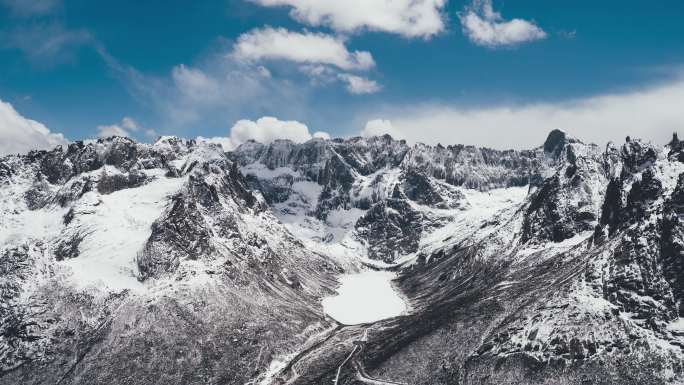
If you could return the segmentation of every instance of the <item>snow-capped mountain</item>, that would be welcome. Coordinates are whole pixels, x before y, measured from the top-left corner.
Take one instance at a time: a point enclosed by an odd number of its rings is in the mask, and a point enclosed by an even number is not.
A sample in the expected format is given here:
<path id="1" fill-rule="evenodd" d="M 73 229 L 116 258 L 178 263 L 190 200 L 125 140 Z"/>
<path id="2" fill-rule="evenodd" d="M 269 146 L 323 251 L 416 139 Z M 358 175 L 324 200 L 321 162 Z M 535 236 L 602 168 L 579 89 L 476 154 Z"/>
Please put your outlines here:
<path id="1" fill-rule="evenodd" d="M 219 148 L 166 137 L 149 146 L 117 137 L 90 143 L 74 143 L 68 147 L 2 158 L 1 200 L 2 210 L 1 235 L 0 384 L 114 383 L 242 383 L 259 374 L 285 346 L 303 343 L 309 335 L 328 326 L 319 304 L 322 297 L 331 292 L 339 267 L 327 258 L 308 250 L 277 221 L 261 197 L 249 191 L 242 176 Z"/>
<path id="2" fill-rule="evenodd" d="M 116 137 L 0 159 L 0 384 L 9 384 L 493 384 L 605 384 L 682 383 L 684 379 L 684 221 L 684 144 L 675 137 L 663 147 L 628 138 L 624 144 L 600 148 L 555 130 L 539 148 L 525 151 L 504 151 L 460 145 L 444 146 L 411 145 L 388 137 L 312 140 L 301 144 L 283 140 L 267 144 L 247 142 L 228 154 L 213 145 L 166 137 L 150 145 Z M 375 269 L 397 272 L 394 288 L 407 304 L 402 315 L 368 323 L 344 326 L 323 311 L 323 303 L 334 294 L 340 274 Z"/>

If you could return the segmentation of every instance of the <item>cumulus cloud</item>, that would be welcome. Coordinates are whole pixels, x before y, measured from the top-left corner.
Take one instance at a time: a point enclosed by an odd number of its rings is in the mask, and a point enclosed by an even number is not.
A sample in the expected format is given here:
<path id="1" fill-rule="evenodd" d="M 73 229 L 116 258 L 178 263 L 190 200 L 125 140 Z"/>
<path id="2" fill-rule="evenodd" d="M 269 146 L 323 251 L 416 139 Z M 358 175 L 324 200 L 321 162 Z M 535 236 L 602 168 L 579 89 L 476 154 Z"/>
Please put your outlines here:
<path id="1" fill-rule="evenodd" d="M 119 125 L 113 124 L 115 125 L 101 125 L 97 127 L 99 137 L 121 136 L 122 137 L 129 137 L 132 135 L 126 130 Z"/>
<path id="2" fill-rule="evenodd" d="M 446 105 L 429 105 L 390 111 L 384 115 L 388 120 L 370 120 L 363 131 L 364 135 L 376 135 L 389 133 L 396 138 L 404 138 L 412 142 L 452 144 L 461 143 L 500 148 L 530 148 L 541 144 L 550 130 L 560 128 L 583 140 L 603 145 L 609 141 L 618 141 L 627 136 L 649 140 L 655 143 L 665 143 L 675 131 L 684 129 L 684 115 L 681 111 L 681 102 L 684 98 L 684 78 L 677 81 L 622 93 L 608 94 L 564 102 L 478 108 L 462 108 Z"/>
<path id="3" fill-rule="evenodd" d="M 339 79 L 346 83 L 346 87 L 349 92 L 353 94 L 367 94 L 374 93 L 380 91 L 381 87 L 376 81 L 367 79 L 363 77 L 350 74 L 343 73 L 338 75 Z"/>
<path id="4" fill-rule="evenodd" d="M 312 138 L 307 126 L 297 121 L 282 121 L 273 117 L 262 117 L 256 121 L 246 120 L 241 120 L 235 123 L 231 130 L 231 139 L 235 145 L 237 145 L 251 139 L 255 140 L 262 143 L 269 143 L 277 139 L 289 139 L 295 142 L 304 142 Z"/>
<path id="5" fill-rule="evenodd" d="M 331 137 L 329 133 L 320 131 L 316 131 L 312 136 L 314 138 L 320 139 L 324 139 L 326 140 L 331 139 Z"/>
<path id="6" fill-rule="evenodd" d="M 327 26 L 339 32 L 356 32 L 362 30 L 371 30 L 392 33 L 410 37 L 421 37 L 428 38 L 445 30 L 444 15 L 444 8 L 447 0 L 356 0 L 334 1 L 308 0 L 251 0 L 263 6 L 285 6 L 292 7 L 290 14 L 294 19 L 312 26 Z"/>
<path id="7" fill-rule="evenodd" d="M 44 125 L 36 121 L 28 119 L 22 116 L 15 110 L 11 104 L 4 102 L 0 100 L 0 156 L 9 154 L 24 153 L 36 149 L 49 149 L 59 145 L 65 145 L 69 143 L 62 134 L 53 133 Z"/>
<path id="8" fill-rule="evenodd" d="M 473 4 L 462 14 L 459 16 L 464 32 L 471 41 L 478 45 L 490 47 L 512 46 L 526 42 L 543 39 L 547 36 L 546 32 L 533 23 L 522 19 L 513 19 L 509 21 L 505 21 L 500 14 L 493 9 L 492 0 L 475 0 Z"/>
<path id="9" fill-rule="evenodd" d="M 358 51 L 350 52 L 341 38 L 321 33 L 306 32 L 302 33 L 292 32 L 282 28 L 276 28 L 267 27 L 260 29 L 256 29 L 241 35 L 234 47 L 233 56 L 239 59 L 255 61 L 262 60 L 285 60 L 299 63 L 332 65 L 345 70 L 365 70 L 373 67 L 375 63 L 371 54 L 366 51 Z"/>
<path id="10" fill-rule="evenodd" d="M 159 123 L 168 129 L 185 130 L 179 134 L 190 136 L 189 129 L 204 127 L 218 127 L 226 121 L 234 121 L 245 116 L 284 115 L 301 116 L 308 110 L 314 87 L 342 82 L 336 74 L 349 72 L 326 62 L 337 63 L 342 67 L 354 66 L 365 68 L 372 64 L 372 56 L 364 60 L 365 55 L 348 51 L 341 39 L 329 37 L 322 39 L 338 47 L 339 56 L 329 55 L 316 51 L 309 56 L 297 56 L 304 62 L 288 61 L 293 67 L 284 66 L 280 73 L 272 73 L 259 58 L 278 57 L 274 54 L 258 53 L 247 47 L 253 43 L 241 46 L 239 41 L 229 45 L 222 41 L 220 46 L 193 64 L 178 64 L 166 75 L 155 75 L 147 74 L 120 62 L 99 45 L 98 52 L 109 66 L 122 80 L 131 94 L 137 99 L 148 103 L 164 121 Z M 332 81 L 323 80 L 323 71 Z M 322 61 L 325 63 L 308 63 L 312 61 Z"/>
<path id="11" fill-rule="evenodd" d="M 330 139 L 330 134 L 320 131 L 310 134 L 308 127 L 304 124 L 297 121 L 286 121 L 280 120 L 274 117 L 263 117 L 255 121 L 245 119 L 237 121 L 231 129 L 230 137 L 215 137 L 211 138 L 197 137 L 199 141 L 219 144 L 222 145 L 225 151 L 229 151 L 249 140 L 254 140 L 261 143 L 268 144 L 277 139 L 288 139 L 298 143 L 304 142 L 314 138 Z"/>
<path id="12" fill-rule="evenodd" d="M 380 136 L 388 134 L 397 139 L 403 138 L 401 134 L 395 130 L 391 122 L 392 121 L 381 119 L 375 119 L 367 122 L 364 128 L 361 133 L 361 136 L 368 137 L 376 136 Z"/>
<path id="13" fill-rule="evenodd" d="M 136 133 L 141 133 L 150 138 L 153 138 L 157 136 L 156 130 L 151 129 L 145 129 L 141 126 L 133 119 L 129 117 L 124 117 L 121 122 L 117 124 L 97 126 L 98 136 L 103 137 L 117 136 L 126 137 L 132 137 Z"/>

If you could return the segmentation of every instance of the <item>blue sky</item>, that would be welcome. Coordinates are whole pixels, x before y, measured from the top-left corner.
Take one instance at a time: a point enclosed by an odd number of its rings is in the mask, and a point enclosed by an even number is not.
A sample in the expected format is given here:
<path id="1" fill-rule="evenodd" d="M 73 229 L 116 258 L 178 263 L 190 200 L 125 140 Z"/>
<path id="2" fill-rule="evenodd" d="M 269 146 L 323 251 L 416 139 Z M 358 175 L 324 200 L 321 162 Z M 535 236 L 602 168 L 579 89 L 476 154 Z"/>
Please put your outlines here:
<path id="1" fill-rule="evenodd" d="M 288 137 L 294 120 L 305 125 L 310 132 L 323 131 L 335 137 L 388 132 L 415 141 L 463 142 L 498 147 L 530 147 L 541 142 L 549 129 L 562 128 L 595 141 L 618 140 L 627 133 L 663 142 L 663 135 L 684 123 L 674 99 L 681 94 L 684 57 L 684 1 L 565 1 L 436 0 L 406 1 L 368 0 L 369 8 L 328 6 L 324 0 L 210 0 L 199 2 L 175 1 L 0 0 L 0 99 L 22 118 L 34 120 L 73 141 L 119 131 L 144 141 L 160 134 L 227 138 L 238 121 L 244 120 L 242 137 L 233 136 L 233 146 L 251 135 L 267 141 L 280 130 Z M 267 115 L 278 119 L 265 129 L 257 120 Z M 635 107 L 644 106 L 650 113 L 632 118 Z"/>

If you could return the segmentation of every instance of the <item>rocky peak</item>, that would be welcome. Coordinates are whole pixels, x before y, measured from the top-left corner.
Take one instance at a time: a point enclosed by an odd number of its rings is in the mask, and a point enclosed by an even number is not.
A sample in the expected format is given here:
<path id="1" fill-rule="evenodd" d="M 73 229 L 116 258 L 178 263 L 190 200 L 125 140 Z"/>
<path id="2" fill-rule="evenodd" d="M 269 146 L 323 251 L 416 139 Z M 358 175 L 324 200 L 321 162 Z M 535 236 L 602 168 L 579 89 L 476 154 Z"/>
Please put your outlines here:
<path id="1" fill-rule="evenodd" d="M 605 191 L 606 174 L 604 164 L 604 156 L 596 145 L 583 143 L 568 136 L 560 130 L 553 130 L 543 146 L 545 153 L 553 160 L 546 165 L 549 175 L 531 195 L 524 219 L 522 241 L 544 242 L 548 241 L 559 242 L 594 228 L 598 222 Z"/>
<path id="2" fill-rule="evenodd" d="M 641 140 L 631 138 L 625 142 L 621 148 L 620 154 L 623 167 L 623 173 L 632 174 L 636 174 L 653 165 L 657 159 L 658 149 L 651 144 L 642 142 Z"/>
<path id="3" fill-rule="evenodd" d="M 546 153 L 550 154 L 559 153 L 565 145 L 566 143 L 567 136 L 565 132 L 559 129 L 555 129 L 549 133 L 544 143 L 543 148 Z"/>
<path id="4" fill-rule="evenodd" d="M 680 141 L 676 132 L 675 132 L 672 139 L 668 145 L 669 149 L 668 157 L 673 160 L 676 160 L 680 162 L 684 162 L 684 142 Z"/>

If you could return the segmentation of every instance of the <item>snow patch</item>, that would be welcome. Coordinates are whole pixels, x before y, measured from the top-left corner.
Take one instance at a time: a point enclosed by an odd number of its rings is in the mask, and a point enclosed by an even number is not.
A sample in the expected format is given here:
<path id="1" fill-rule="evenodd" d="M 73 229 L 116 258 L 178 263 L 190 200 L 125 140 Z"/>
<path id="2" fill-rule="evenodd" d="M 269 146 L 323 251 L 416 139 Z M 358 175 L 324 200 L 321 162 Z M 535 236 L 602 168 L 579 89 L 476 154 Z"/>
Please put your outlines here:
<path id="1" fill-rule="evenodd" d="M 144 289 L 143 284 L 137 280 L 138 272 L 136 256 L 151 234 L 151 224 L 161 216 L 170 195 L 180 190 L 186 178 L 162 178 L 151 181 L 144 188 L 124 189 L 105 196 L 93 192 L 87 193 L 75 207 L 79 214 L 75 221 L 79 232 L 87 234 L 79 246 L 80 252 L 79 257 L 63 261 L 62 264 L 69 267 L 73 273 L 72 282 L 78 287 L 98 286 L 103 285 L 114 290 L 130 289 L 138 291 Z"/>

